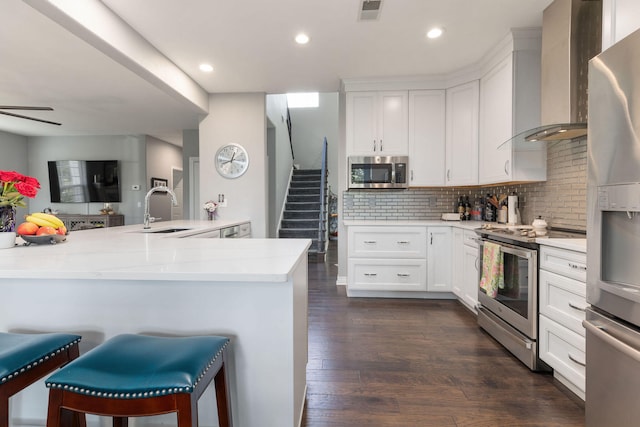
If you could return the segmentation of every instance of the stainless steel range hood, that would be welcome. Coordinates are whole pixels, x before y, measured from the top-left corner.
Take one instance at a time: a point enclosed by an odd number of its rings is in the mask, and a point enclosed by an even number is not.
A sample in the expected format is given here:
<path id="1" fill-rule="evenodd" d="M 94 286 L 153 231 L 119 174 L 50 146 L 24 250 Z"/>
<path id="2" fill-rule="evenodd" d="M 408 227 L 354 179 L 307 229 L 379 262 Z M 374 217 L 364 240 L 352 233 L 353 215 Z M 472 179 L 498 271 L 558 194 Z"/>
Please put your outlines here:
<path id="1" fill-rule="evenodd" d="M 552 141 L 582 138 L 587 134 L 587 105 L 588 61 L 601 51 L 602 11 L 602 0 L 554 0 L 543 12 L 541 72 L 541 126 L 518 135 L 516 139 L 527 141 Z"/>

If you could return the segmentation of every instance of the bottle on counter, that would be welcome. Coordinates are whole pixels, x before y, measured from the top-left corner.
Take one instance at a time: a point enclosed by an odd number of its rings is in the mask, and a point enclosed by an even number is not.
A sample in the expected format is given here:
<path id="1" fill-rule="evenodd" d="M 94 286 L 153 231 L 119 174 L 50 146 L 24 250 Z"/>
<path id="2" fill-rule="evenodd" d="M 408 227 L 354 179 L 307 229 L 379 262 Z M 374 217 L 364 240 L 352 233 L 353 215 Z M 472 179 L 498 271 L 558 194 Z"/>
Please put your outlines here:
<path id="1" fill-rule="evenodd" d="M 465 196 L 464 205 L 464 220 L 468 221 L 471 220 L 471 207 L 468 196 Z"/>
<path id="2" fill-rule="evenodd" d="M 464 207 L 463 196 L 460 196 L 458 200 L 457 211 L 460 216 L 460 219 L 462 220 L 466 219 L 464 217 L 465 208 Z"/>
<path id="3" fill-rule="evenodd" d="M 483 217 L 482 212 L 482 203 L 480 199 L 476 199 L 472 208 L 471 209 L 471 220 L 476 221 L 482 221 Z"/>

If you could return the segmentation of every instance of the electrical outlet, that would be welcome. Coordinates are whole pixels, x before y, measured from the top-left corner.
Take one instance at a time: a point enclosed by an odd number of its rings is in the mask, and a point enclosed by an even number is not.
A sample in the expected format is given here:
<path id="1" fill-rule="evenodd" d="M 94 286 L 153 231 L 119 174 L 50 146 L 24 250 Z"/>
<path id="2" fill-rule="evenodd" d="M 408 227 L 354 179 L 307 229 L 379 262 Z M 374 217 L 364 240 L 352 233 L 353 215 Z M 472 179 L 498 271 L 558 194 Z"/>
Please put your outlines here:
<path id="1" fill-rule="evenodd" d="M 219 207 L 227 207 L 227 203 L 228 201 L 226 197 L 225 196 L 224 200 L 219 203 L 218 204 Z"/>

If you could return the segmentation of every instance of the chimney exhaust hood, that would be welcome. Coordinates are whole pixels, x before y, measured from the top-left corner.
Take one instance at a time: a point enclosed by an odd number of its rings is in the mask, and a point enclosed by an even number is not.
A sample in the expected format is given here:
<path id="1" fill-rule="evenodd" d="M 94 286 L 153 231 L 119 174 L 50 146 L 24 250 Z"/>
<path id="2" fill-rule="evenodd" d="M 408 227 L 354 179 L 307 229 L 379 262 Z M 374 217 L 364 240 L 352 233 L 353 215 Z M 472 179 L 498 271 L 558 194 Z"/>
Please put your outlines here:
<path id="1" fill-rule="evenodd" d="M 587 134 L 587 105 L 588 61 L 601 51 L 602 14 L 602 0 L 555 0 L 543 12 L 541 72 L 541 126 L 524 132 L 515 138 L 521 141 L 555 141 L 582 138 Z"/>

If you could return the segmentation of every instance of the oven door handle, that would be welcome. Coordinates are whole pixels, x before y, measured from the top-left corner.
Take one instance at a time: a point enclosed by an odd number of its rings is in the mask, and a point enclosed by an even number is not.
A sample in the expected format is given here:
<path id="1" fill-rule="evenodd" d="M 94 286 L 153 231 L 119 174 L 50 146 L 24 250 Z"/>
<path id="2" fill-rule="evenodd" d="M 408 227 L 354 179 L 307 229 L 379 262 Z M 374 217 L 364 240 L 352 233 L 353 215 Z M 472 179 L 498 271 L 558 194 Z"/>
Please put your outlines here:
<path id="1" fill-rule="evenodd" d="M 477 239 L 480 244 L 487 242 L 494 243 L 499 245 L 502 252 L 514 255 L 520 257 L 530 259 L 536 255 L 538 251 L 531 249 L 522 249 L 506 243 L 498 242 L 493 241 L 485 239 Z"/>

